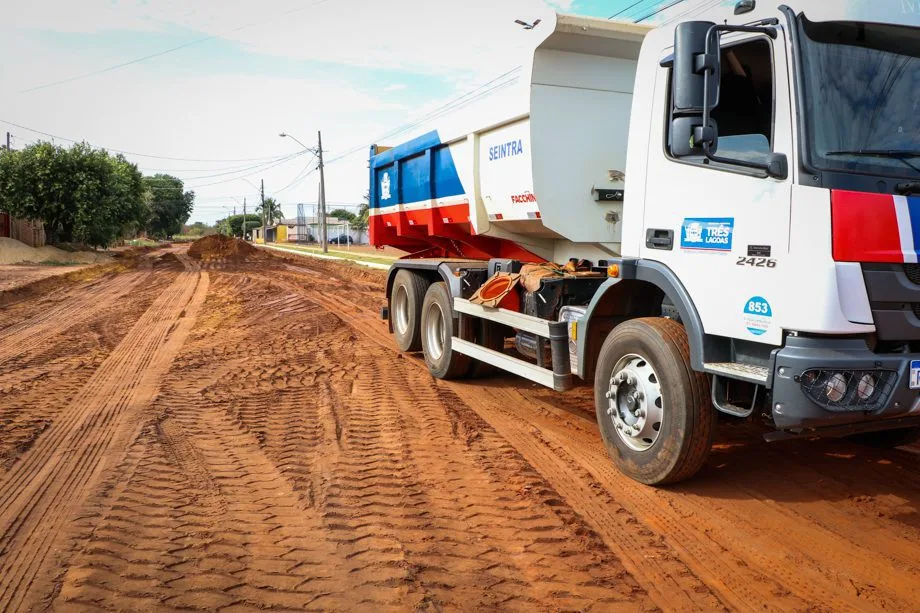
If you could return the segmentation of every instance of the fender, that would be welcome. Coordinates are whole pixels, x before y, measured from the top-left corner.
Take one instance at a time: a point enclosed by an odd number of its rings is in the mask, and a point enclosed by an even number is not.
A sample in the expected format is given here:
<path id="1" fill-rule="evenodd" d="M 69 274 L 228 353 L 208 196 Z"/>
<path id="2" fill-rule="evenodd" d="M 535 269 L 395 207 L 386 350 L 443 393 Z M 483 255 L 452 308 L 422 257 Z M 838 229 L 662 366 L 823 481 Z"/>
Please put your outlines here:
<path id="1" fill-rule="evenodd" d="M 578 321 L 577 330 L 578 376 L 584 379 L 587 362 L 587 354 L 588 342 L 591 337 L 595 310 L 607 292 L 620 283 L 629 280 L 641 281 L 659 289 L 677 309 L 682 323 L 687 331 L 692 369 L 703 372 L 706 337 L 701 319 L 691 297 L 674 272 L 662 263 L 649 260 L 614 260 L 610 263 L 619 263 L 621 270 L 621 277 L 607 280 L 597 291 L 587 309 L 585 317 Z"/>

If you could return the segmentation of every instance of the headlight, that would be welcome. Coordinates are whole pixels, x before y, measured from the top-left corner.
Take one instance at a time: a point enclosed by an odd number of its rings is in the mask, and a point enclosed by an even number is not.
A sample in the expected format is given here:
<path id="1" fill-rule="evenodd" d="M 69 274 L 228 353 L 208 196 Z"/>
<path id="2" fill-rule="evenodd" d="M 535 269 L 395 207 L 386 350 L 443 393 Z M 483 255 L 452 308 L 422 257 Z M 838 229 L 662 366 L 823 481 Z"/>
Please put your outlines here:
<path id="1" fill-rule="evenodd" d="M 847 388 L 847 381 L 845 376 L 841 373 L 834 373 L 828 380 L 825 386 L 825 394 L 828 400 L 835 403 L 840 402 L 846 394 Z"/>
<path id="2" fill-rule="evenodd" d="M 809 398 L 820 406 L 831 411 L 874 411 L 884 407 L 891 395 L 898 378 L 898 372 L 890 370 L 833 370 L 820 368 L 806 370 L 797 378 L 803 391 Z"/>
<path id="3" fill-rule="evenodd" d="M 869 374 L 865 374 L 859 381 L 857 388 L 857 394 L 860 400 L 867 401 L 874 395 L 877 388 L 877 381 L 874 375 Z"/>

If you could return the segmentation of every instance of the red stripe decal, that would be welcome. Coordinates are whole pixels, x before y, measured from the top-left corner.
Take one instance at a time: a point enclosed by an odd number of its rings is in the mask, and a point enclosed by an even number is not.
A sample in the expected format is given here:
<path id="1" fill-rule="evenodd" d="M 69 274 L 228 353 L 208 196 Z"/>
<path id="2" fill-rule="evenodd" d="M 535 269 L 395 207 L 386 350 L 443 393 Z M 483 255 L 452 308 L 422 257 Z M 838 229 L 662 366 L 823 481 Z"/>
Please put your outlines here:
<path id="1" fill-rule="evenodd" d="M 841 191 L 834 190 L 831 197 L 832 216 L 833 258 L 839 262 L 904 262 L 899 229 L 893 198 L 891 195 Z"/>

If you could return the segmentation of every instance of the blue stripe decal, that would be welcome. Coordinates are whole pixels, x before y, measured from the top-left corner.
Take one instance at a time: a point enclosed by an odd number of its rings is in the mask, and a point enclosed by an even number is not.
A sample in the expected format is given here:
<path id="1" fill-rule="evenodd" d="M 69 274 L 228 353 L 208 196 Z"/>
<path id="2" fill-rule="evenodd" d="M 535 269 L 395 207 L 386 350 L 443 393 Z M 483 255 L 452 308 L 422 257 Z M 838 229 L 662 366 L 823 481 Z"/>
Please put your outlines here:
<path id="1" fill-rule="evenodd" d="M 916 197 L 907 197 L 908 207 L 914 246 L 914 252 L 920 256 L 920 198 Z"/>
<path id="2" fill-rule="evenodd" d="M 374 156 L 370 159 L 370 206 L 374 209 L 382 209 L 402 204 L 461 195 L 465 193 L 449 148 L 441 143 L 438 133 L 434 131 Z"/>

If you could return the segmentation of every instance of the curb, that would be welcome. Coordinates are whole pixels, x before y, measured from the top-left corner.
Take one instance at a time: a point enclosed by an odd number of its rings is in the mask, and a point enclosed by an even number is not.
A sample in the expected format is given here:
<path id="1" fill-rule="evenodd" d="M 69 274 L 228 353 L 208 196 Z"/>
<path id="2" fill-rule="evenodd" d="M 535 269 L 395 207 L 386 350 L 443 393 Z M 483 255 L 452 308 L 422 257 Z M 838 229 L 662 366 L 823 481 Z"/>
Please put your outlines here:
<path id="1" fill-rule="evenodd" d="M 301 256 L 350 262 L 367 267 L 380 270 L 390 270 L 390 265 L 347 258 L 324 254 L 318 254 L 290 248 L 260 244 L 256 245 L 257 248 L 270 249 Z"/>

